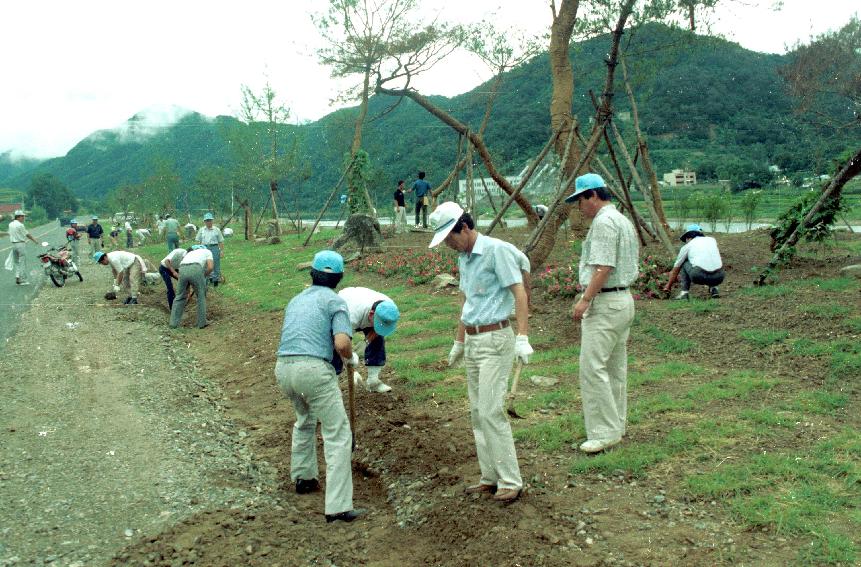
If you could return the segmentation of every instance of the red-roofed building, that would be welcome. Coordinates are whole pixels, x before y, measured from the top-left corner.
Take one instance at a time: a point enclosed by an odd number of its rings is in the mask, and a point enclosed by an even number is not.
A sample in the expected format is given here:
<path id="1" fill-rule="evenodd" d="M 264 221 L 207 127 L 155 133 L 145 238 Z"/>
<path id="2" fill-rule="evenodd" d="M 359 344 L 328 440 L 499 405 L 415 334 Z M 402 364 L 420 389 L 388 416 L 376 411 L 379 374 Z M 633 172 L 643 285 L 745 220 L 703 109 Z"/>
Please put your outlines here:
<path id="1" fill-rule="evenodd" d="M 0 203 L 0 215 L 10 214 L 9 215 L 13 214 L 15 210 L 19 210 L 19 209 L 23 210 L 23 203 L 18 203 L 4 204 Z"/>

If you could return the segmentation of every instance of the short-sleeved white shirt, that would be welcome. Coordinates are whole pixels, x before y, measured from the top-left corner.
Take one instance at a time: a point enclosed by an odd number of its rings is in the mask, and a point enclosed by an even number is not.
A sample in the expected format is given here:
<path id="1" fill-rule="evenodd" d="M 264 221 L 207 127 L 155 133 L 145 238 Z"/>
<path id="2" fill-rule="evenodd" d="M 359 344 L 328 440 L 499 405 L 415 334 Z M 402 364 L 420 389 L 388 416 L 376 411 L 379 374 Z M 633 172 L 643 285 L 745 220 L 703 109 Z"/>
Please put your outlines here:
<path id="1" fill-rule="evenodd" d="M 136 260 L 140 263 L 142 271 L 146 272 L 146 265 L 143 259 L 139 256 L 133 253 L 126 251 L 114 251 L 106 254 L 110 265 L 111 265 L 116 272 L 121 272 L 132 266 Z"/>
<path id="2" fill-rule="evenodd" d="M 722 261 L 717 243 L 713 237 L 701 236 L 697 236 L 688 241 L 680 250 L 673 267 L 679 267 L 683 265 L 685 260 L 689 260 L 693 266 L 698 267 L 704 271 L 711 272 L 722 268 Z"/>
<path id="3" fill-rule="evenodd" d="M 26 228 L 23 223 L 15 219 L 9 223 L 8 230 L 11 243 L 18 243 L 26 241 L 28 232 Z"/>
<path id="4" fill-rule="evenodd" d="M 212 252 L 209 250 L 204 248 L 200 248 L 188 252 L 181 261 L 180 265 L 198 264 L 205 269 L 207 260 L 214 260 Z"/>
<path id="5" fill-rule="evenodd" d="M 161 261 L 160 265 L 166 267 L 167 267 L 167 262 L 170 261 L 171 265 L 174 269 L 178 269 L 181 261 L 187 253 L 187 250 L 183 248 L 177 248 L 172 251 Z"/>
<path id="6" fill-rule="evenodd" d="M 373 323 L 369 320 L 369 316 L 372 306 L 379 301 L 391 300 L 391 298 L 381 293 L 365 287 L 348 287 L 339 291 L 338 295 L 347 302 L 349 312 L 350 324 L 354 330 L 359 330 L 373 327 Z"/>

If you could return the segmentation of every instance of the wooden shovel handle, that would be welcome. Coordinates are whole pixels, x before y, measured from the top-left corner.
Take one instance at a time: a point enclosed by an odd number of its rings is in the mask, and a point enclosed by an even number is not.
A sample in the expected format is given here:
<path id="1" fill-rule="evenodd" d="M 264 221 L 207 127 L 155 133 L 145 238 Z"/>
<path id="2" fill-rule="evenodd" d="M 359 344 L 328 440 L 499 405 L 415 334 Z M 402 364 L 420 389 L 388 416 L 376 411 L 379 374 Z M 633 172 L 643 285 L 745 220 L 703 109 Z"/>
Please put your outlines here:
<path id="1" fill-rule="evenodd" d="M 522 361 L 518 359 L 515 363 L 514 372 L 514 376 L 512 380 L 511 390 L 510 391 L 509 396 L 512 397 L 516 394 L 519 380 L 522 371 L 523 365 Z"/>

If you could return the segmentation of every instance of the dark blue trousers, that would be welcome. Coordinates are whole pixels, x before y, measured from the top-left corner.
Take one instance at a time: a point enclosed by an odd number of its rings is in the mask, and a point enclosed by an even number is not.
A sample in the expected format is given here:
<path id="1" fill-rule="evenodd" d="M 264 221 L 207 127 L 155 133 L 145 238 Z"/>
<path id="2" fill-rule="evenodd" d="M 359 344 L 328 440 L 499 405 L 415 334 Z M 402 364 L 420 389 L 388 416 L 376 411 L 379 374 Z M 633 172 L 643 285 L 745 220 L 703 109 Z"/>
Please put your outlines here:
<path id="1" fill-rule="evenodd" d="M 169 306 L 172 309 L 173 302 L 175 297 L 175 292 L 173 284 L 173 279 L 169 270 L 160 264 L 159 268 L 159 272 L 165 284 L 167 292 L 167 298 Z"/>

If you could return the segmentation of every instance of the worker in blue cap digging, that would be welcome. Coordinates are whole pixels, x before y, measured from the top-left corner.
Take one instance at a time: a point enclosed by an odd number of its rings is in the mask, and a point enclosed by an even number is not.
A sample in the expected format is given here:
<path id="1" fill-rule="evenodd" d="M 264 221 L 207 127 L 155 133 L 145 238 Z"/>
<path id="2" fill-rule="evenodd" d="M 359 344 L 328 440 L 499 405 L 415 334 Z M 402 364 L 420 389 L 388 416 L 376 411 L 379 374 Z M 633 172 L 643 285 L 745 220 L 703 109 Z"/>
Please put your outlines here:
<path id="1" fill-rule="evenodd" d="M 360 330 L 364 333 L 366 344 L 364 355 L 368 376 L 365 385 L 366 389 L 371 392 L 382 393 L 389 392 L 392 388 L 381 381 L 379 376 L 386 361 L 385 338 L 395 331 L 396 325 L 399 318 L 399 311 L 395 303 L 386 295 L 365 287 L 347 287 L 338 292 L 339 296 L 345 300 L 349 308 L 350 322 L 354 330 Z M 361 382 L 361 376 L 356 372 L 352 378 L 357 382 Z"/>
<path id="2" fill-rule="evenodd" d="M 704 285 L 709 287 L 710 298 L 718 298 L 720 294 L 718 286 L 724 281 L 725 274 L 717 242 L 714 238 L 705 236 L 699 224 L 689 224 L 680 239 L 684 243 L 678 254 L 667 283 L 663 288 L 665 292 L 669 292 L 677 280 L 681 280 L 681 291 L 675 299 L 680 300 L 688 300 L 691 284 Z"/>

